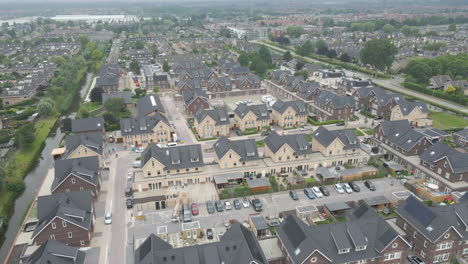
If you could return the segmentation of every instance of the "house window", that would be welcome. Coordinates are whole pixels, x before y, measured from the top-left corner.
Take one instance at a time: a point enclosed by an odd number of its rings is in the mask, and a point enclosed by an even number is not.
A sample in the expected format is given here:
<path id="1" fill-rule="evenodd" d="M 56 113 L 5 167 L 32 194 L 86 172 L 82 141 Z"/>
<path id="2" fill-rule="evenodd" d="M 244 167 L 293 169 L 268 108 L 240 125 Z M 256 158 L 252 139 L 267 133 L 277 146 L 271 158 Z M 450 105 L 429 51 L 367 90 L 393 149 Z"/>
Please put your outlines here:
<path id="1" fill-rule="evenodd" d="M 73 177 L 71 180 L 72 185 L 73 184 L 75 184 L 75 179 Z"/>
<path id="2" fill-rule="evenodd" d="M 413 237 L 413 238 L 417 238 L 416 237 L 417 232 L 415 231 L 414 230 Z"/>
<path id="3" fill-rule="evenodd" d="M 51 234 L 53 235 L 50 235 L 50 239 L 53 240 L 55 240 L 55 234 Z"/>
<path id="4" fill-rule="evenodd" d="M 312 257 L 310 261 L 312 263 L 316 263 L 317 261 L 317 257 Z"/>
<path id="5" fill-rule="evenodd" d="M 392 252 L 394 253 L 389 253 L 384 255 L 384 261 L 399 259 L 401 258 L 401 252 Z"/>
<path id="6" fill-rule="evenodd" d="M 64 220 L 62 220 L 62 225 L 63 227 L 67 227 L 67 222 Z"/>
<path id="7" fill-rule="evenodd" d="M 367 246 L 358 246 L 360 247 L 356 247 L 356 251 L 359 251 L 366 250 Z"/>
<path id="8" fill-rule="evenodd" d="M 421 250 L 421 257 L 424 258 L 426 257 L 426 253 L 425 252 Z"/>
<path id="9" fill-rule="evenodd" d="M 349 247 L 348 249 L 340 249 L 338 253 L 341 254 L 349 253 L 350 251 Z"/>
<path id="10" fill-rule="evenodd" d="M 464 248 L 463 251 L 462 255 L 463 254 L 468 254 L 468 248 Z"/>
<path id="11" fill-rule="evenodd" d="M 393 243 L 392 246 L 392 248 L 397 248 L 398 247 L 398 243 Z"/>
<path id="12" fill-rule="evenodd" d="M 72 232 L 68 232 L 68 238 L 72 238 Z"/>
<path id="13" fill-rule="evenodd" d="M 440 168 L 438 168 L 437 173 L 440 174 L 442 173 L 442 169 Z"/>
<path id="14" fill-rule="evenodd" d="M 407 223 L 405 222 L 403 226 L 403 229 L 406 230 L 407 228 Z"/>
<path id="15" fill-rule="evenodd" d="M 355 263 L 357 264 L 363 264 L 367 262 L 367 260 L 360 260 Z"/>
<path id="16" fill-rule="evenodd" d="M 80 240 L 80 245 L 82 246 L 86 245 L 85 244 L 84 240 Z"/>
<path id="17" fill-rule="evenodd" d="M 427 245 L 427 240 L 425 240 L 424 242 L 424 246 L 426 249 Z"/>
<path id="18" fill-rule="evenodd" d="M 52 222 L 51 225 L 52 229 L 56 229 L 56 225 L 55 222 Z"/>
<path id="19" fill-rule="evenodd" d="M 441 243 L 437 244 L 436 251 L 444 250 L 449 249 L 452 247 L 452 243 L 454 242 L 444 242 L 446 243 Z"/>

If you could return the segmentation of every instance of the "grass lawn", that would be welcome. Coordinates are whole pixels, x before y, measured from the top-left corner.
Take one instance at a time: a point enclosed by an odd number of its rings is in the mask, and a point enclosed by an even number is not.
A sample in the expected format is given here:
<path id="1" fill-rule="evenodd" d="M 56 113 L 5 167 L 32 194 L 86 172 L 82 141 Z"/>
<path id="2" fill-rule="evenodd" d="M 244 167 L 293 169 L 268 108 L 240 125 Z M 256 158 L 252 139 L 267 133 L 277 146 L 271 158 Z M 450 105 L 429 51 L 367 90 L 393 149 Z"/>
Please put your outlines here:
<path id="1" fill-rule="evenodd" d="M 433 125 L 435 128 L 442 129 L 453 128 L 464 127 L 468 126 L 468 120 L 458 116 L 444 112 L 430 112 L 429 117 L 429 118 L 433 120 Z"/>
<path id="2" fill-rule="evenodd" d="M 327 219 L 323 221 L 319 221 L 315 222 L 316 225 L 327 224 L 329 224 L 333 222 L 332 218 L 331 217 L 327 218 Z"/>
<path id="3" fill-rule="evenodd" d="M 256 146 L 259 147 L 264 147 L 265 146 L 265 142 L 263 140 L 260 140 L 256 141 Z"/>
<path id="4" fill-rule="evenodd" d="M 335 217 L 337 221 L 342 222 L 344 222 L 348 220 L 346 216 L 337 216 Z"/>
<path id="5" fill-rule="evenodd" d="M 311 177 L 310 178 L 306 178 L 305 181 L 307 183 L 311 183 L 316 181 L 315 178 Z"/>
<path id="6" fill-rule="evenodd" d="M 18 151 L 10 160 L 5 170 L 7 175 L 5 181 L 14 180 L 22 180 L 30 170 L 32 165 L 35 164 L 36 160 L 39 156 L 44 142 L 50 132 L 56 121 L 56 117 L 47 117 L 39 120 L 35 126 L 36 129 L 34 142 L 29 146 Z M 5 189 L 7 188 L 3 185 L 0 191 L 0 216 L 4 217 L 8 216 L 8 210 L 11 208 L 13 200 L 15 194 Z"/>

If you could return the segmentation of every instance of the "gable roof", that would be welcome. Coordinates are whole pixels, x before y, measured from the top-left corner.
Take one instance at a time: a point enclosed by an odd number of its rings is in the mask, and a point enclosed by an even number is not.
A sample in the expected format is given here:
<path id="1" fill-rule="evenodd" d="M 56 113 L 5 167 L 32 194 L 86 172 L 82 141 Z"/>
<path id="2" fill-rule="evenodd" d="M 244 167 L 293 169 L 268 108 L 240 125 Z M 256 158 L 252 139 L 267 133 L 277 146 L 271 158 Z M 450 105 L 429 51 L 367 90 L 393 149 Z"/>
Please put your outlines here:
<path id="1" fill-rule="evenodd" d="M 272 109 L 275 110 L 281 114 L 283 114 L 290 106 L 296 113 L 296 115 L 306 115 L 308 114 L 307 105 L 304 101 L 301 100 L 287 101 L 278 100 L 273 104 Z"/>
<path id="2" fill-rule="evenodd" d="M 179 92 L 185 86 L 191 87 L 189 88 L 193 90 L 197 89 L 201 89 L 200 79 L 191 79 L 187 80 L 183 79 L 178 82 L 176 87 Z"/>
<path id="3" fill-rule="evenodd" d="M 414 146 L 421 140 L 425 138 L 425 135 L 411 128 L 408 119 L 403 119 L 405 120 L 384 121 L 377 125 L 378 126 L 380 125 L 382 129 L 384 134 L 384 138 L 388 140 L 391 144 L 396 146 L 406 151 L 408 151 Z"/>
<path id="4" fill-rule="evenodd" d="M 297 92 L 299 97 L 306 99 L 307 98 L 314 92 L 318 89 L 320 88 L 320 84 L 317 82 L 300 82 L 299 85 L 298 92 Z"/>
<path id="5" fill-rule="evenodd" d="M 212 78 L 208 80 L 208 87 L 211 87 L 217 84 L 221 85 L 224 89 L 231 89 L 232 87 L 231 80 L 228 78 L 224 76 L 222 77 Z"/>
<path id="6" fill-rule="evenodd" d="M 154 143 L 150 143 L 146 149 L 142 152 L 141 156 L 142 166 L 143 166 L 152 158 L 153 158 L 160 162 L 164 166 L 164 170 L 173 170 L 200 167 L 204 165 L 202 152 L 201 145 L 187 145 L 161 148 Z"/>
<path id="7" fill-rule="evenodd" d="M 198 123 L 200 123 L 208 116 L 212 118 L 215 122 L 215 125 L 225 125 L 230 123 L 228 115 L 225 109 L 203 109 L 198 111 L 195 115 L 195 119 L 196 119 Z"/>
<path id="8" fill-rule="evenodd" d="M 129 118 L 121 119 L 120 122 L 121 132 L 122 136 L 143 134 L 153 133 L 153 128 L 160 122 L 162 122 L 169 126 L 171 126 L 167 118 L 163 115 L 157 113 L 153 116 L 146 116 L 133 118 Z"/>
<path id="9" fill-rule="evenodd" d="M 104 119 L 101 117 L 89 117 L 91 118 L 73 119 L 72 118 L 71 123 L 72 131 L 73 133 L 77 133 L 91 131 L 104 131 Z"/>
<path id="10" fill-rule="evenodd" d="M 102 99 L 103 103 L 112 98 L 120 98 L 123 100 L 124 104 L 132 104 L 131 92 L 129 91 L 117 91 L 119 92 L 103 93 L 102 95 Z"/>
<path id="11" fill-rule="evenodd" d="M 209 103 L 207 99 L 208 98 L 206 93 L 204 90 L 200 89 L 193 89 L 195 90 L 186 91 L 183 93 L 183 97 L 185 105 L 189 105 L 198 98 L 202 98 L 204 100 L 208 103 Z"/>
<path id="12" fill-rule="evenodd" d="M 468 139 L 468 128 L 464 128 L 463 130 L 456 132 L 454 134 L 462 138 L 467 139 Z"/>
<path id="13" fill-rule="evenodd" d="M 468 199 L 460 199 L 457 204 L 452 205 L 429 207 L 413 196 L 409 196 L 406 200 L 397 207 L 396 212 L 419 232 L 432 242 L 436 242 L 441 236 L 451 228 L 454 228 L 457 233 L 462 236 L 462 240 L 468 240 L 468 224 L 466 220 L 468 216 Z"/>
<path id="14" fill-rule="evenodd" d="M 95 132 L 91 133 L 85 133 L 79 134 L 69 135 L 65 138 L 66 150 L 64 157 L 66 157 L 71 154 L 74 150 L 80 146 L 84 146 L 94 151 L 98 154 L 102 155 L 103 147 L 102 148 L 103 142 L 103 133 L 99 132 Z"/>
<path id="15" fill-rule="evenodd" d="M 327 147 L 336 139 L 339 139 L 344 145 L 344 149 L 350 149 L 359 148 L 360 144 L 358 139 L 353 129 L 332 130 L 328 130 L 326 127 L 320 126 L 313 134 L 313 138 L 319 142 L 322 146 Z"/>
<path id="16" fill-rule="evenodd" d="M 99 180 L 99 161 L 97 156 L 91 156 L 87 157 L 72 159 L 64 159 L 56 160 L 54 165 L 55 169 L 55 175 L 54 180 L 51 186 L 51 191 L 55 190 L 68 176 L 72 174 L 76 177 L 81 179 L 97 187 Z"/>
<path id="17" fill-rule="evenodd" d="M 398 235 L 390 226 L 387 222 L 378 216 L 376 212 L 365 204 L 364 204 L 353 210 L 347 216 L 349 221 L 315 226 L 308 226 L 293 214 L 288 216 L 284 222 L 276 229 L 279 238 L 294 263 L 302 263 L 314 252 L 318 252 L 333 263 L 341 263 L 378 257 L 380 252 L 388 246 Z M 349 253 L 338 254 L 340 249 L 350 249 Z M 363 247 L 362 250 L 355 250 L 359 247 Z"/>
<path id="18" fill-rule="evenodd" d="M 280 150 L 282 146 L 286 144 L 293 149 L 295 155 L 302 155 L 311 154 L 312 150 L 309 142 L 308 142 L 306 134 L 279 135 L 274 131 L 268 135 L 264 140 L 265 143 L 272 152 L 275 153 Z"/>
<path id="19" fill-rule="evenodd" d="M 255 143 L 255 139 L 247 139 L 232 141 L 227 138 L 223 136 L 217 140 L 213 146 L 218 159 L 220 159 L 230 150 L 232 150 L 240 156 L 241 161 L 259 160 L 258 151 Z"/>
<path id="20" fill-rule="evenodd" d="M 145 116 L 153 112 L 158 112 L 165 113 L 165 110 L 158 95 L 156 94 L 149 94 L 137 100 L 137 108 L 138 116 Z"/>
<path id="21" fill-rule="evenodd" d="M 355 100 L 353 97 L 347 96 L 340 96 L 334 93 L 327 90 L 321 89 L 320 94 L 314 102 L 318 105 L 324 106 L 330 103 L 332 104 L 335 109 L 339 109 L 343 108 L 347 105 L 349 107 L 355 107 Z"/>
<path id="22" fill-rule="evenodd" d="M 55 264 L 85 264 L 85 259 L 86 253 L 75 248 L 67 245 L 55 240 L 50 239 L 46 241 L 46 243 L 41 245 L 36 251 L 32 253 L 30 257 L 27 259 L 26 264 L 44 264 L 48 263 Z"/>
<path id="23" fill-rule="evenodd" d="M 172 264 L 217 264 L 221 263 L 228 264 L 248 264 L 252 263 L 267 264 L 268 262 L 258 242 L 253 233 L 241 224 L 236 222 L 225 232 L 218 242 L 196 245 L 187 247 L 175 248 L 152 233 L 135 251 L 135 264 L 159 264 L 163 263 Z"/>
<path id="24" fill-rule="evenodd" d="M 93 218 L 93 205 L 91 193 L 89 190 L 83 190 L 81 191 L 61 193 L 38 197 L 37 202 L 37 213 L 38 223 L 33 233 L 33 238 L 37 236 L 54 218 L 58 217 L 84 229 L 89 230 L 92 224 Z"/>
<path id="25" fill-rule="evenodd" d="M 460 152 L 456 150 L 445 144 L 440 143 L 436 142 L 429 148 L 423 152 L 420 156 L 422 160 L 430 164 L 433 164 L 439 160 L 443 158 L 447 159 L 454 173 L 461 173 L 468 172 L 468 153 Z"/>
<path id="26" fill-rule="evenodd" d="M 270 119 L 270 115 L 267 108 L 265 104 L 250 105 L 240 104 L 239 104 L 234 111 L 234 113 L 242 119 L 243 119 L 248 112 L 252 112 L 257 118 L 257 120 L 266 120 Z"/>

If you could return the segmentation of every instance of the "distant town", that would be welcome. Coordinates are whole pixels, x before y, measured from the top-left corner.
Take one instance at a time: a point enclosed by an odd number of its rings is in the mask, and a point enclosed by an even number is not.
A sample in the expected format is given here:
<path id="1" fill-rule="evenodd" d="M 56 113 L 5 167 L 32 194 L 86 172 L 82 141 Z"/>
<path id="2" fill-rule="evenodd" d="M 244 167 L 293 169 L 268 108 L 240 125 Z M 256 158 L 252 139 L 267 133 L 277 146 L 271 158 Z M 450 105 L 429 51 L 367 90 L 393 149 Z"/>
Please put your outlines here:
<path id="1" fill-rule="evenodd" d="M 428 1 L 340 0 L 335 3 L 309 1 L 229 2 L 94 2 L 0 3 L 0 264 L 299 264 L 306 263 L 327 264 L 468 263 L 468 4 L 463 1 Z"/>

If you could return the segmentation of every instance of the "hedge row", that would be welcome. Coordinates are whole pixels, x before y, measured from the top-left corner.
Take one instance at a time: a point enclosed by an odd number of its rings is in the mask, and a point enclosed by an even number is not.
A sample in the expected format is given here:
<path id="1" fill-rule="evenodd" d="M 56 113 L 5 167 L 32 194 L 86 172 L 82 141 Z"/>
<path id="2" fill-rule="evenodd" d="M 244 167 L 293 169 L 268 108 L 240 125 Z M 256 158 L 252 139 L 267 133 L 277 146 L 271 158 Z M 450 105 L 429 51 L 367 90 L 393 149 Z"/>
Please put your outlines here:
<path id="1" fill-rule="evenodd" d="M 318 126 L 331 124 L 335 124 L 343 122 L 343 120 L 333 120 L 323 121 L 321 122 L 313 120 L 311 117 L 308 117 L 307 119 L 309 123 L 311 123 L 313 125 Z"/>
<path id="2" fill-rule="evenodd" d="M 406 81 L 401 84 L 406 88 L 416 91 L 429 95 L 449 101 L 466 106 L 468 105 L 468 98 L 461 96 L 453 94 L 451 94 L 438 90 L 429 89 L 422 85 L 412 82 Z"/>

